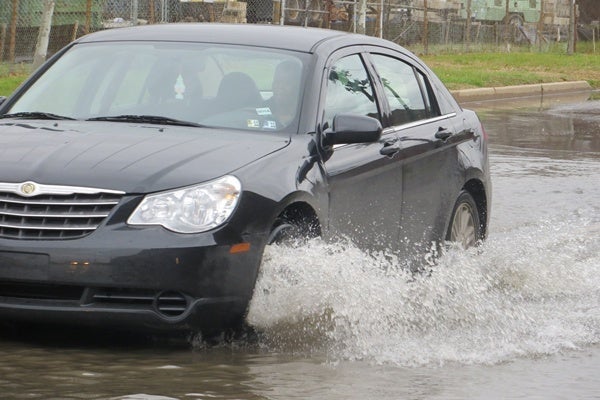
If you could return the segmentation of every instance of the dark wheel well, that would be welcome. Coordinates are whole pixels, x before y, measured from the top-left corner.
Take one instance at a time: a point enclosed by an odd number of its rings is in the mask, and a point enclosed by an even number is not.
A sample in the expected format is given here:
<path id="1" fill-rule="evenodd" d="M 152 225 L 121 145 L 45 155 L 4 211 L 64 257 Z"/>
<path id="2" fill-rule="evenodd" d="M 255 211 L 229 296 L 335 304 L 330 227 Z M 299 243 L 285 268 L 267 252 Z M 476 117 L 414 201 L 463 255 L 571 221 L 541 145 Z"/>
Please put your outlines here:
<path id="1" fill-rule="evenodd" d="M 269 241 L 271 242 L 275 240 L 278 235 L 277 231 L 284 229 L 290 231 L 286 228 L 293 227 L 293 235 L 304 238 L 312 238 L 321 236 L 321 229 L 316 212 L 314 210 L 309 204 L 302 202 L 297 202 L 289 205 L 282 211 L 276 219 L 271 229 L 272 233 Z"/>
<path id="2" fill-rule="evenodd" d="M 470 180 L 464 185 L 463 189 L 469 192 L 475 201 L 477 208 L 481 229 L 483 239 L 487 236 L 488 209 L 486 192 L 482 182 L 478 180 Z"/>

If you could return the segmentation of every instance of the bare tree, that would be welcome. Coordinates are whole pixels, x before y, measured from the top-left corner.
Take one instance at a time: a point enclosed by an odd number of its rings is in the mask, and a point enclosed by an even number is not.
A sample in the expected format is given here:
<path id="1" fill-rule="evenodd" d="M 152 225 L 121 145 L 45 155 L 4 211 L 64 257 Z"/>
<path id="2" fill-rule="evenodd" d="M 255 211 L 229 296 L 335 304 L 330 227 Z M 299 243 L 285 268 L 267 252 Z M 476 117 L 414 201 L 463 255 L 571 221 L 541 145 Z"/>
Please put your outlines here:
<path id="1" fill-rule="evenodd" d="M 19 4 L 19 0 L 12 0 L 12 10 L 10 26 L 9 52 L 9 63 L 13 64 L 15 61 L 16 33 L 18 14 Z"/>
<path id="2" fill-rule="evenodd" d="M 33 63 L 33 68 L 35 69 L 42 65 L 46 58 L 52 22 L 52 18 L 55 4 L 55 0 L 44 0 L 44 7 L 35 51 Z"/>
<path id="3" fill-rule="evenodd" d="M 570 55 L 574 54 L 575 50 L 575 43 L 576 27 L 575 20 L 576 0 L 571 0 L 569 7 L 570 12 L 569 13 L 570 17 L 568 35 L 568 42 L 567 53 Z"/>

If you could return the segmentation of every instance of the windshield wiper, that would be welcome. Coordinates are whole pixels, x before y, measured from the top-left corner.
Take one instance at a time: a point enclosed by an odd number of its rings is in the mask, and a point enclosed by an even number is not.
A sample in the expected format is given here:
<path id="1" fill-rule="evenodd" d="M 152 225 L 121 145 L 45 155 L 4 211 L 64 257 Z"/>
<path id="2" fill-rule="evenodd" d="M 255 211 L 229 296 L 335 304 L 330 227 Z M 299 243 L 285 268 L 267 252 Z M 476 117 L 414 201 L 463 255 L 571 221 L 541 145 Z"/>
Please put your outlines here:
<path id="1" fill-rule="evenodd" d="M 175 125 L 180 126 L 201 127 L 205 127 L 205 125 L 200 124 L 188 121 L 179 120 L 167 117 L 147 115 L 120 115 L 116 116 L 112 116 L 96 117 L 87 119 L 87 121 L 99 121 L 122 122 L 130 122 L 147 123 L 154 124 Z"/>
<path id="2" fill-rule="evenodd" d="M 0 118 L 8 118 L 31 119 L 35 119 L 56 120 L 75 120 L 75 118 L 64 116 L 46 112 L 18 112 L 15 113 L 0 115 Z"/>

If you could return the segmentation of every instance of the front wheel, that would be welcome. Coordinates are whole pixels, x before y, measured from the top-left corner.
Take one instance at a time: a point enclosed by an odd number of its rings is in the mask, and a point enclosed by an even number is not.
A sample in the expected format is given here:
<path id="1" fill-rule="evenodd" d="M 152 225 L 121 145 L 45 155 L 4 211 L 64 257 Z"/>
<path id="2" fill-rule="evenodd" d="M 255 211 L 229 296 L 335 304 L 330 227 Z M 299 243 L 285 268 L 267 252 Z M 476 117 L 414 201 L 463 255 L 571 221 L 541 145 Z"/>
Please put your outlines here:
<path id="1" fill-rule="evenodd" d="M 297 246 L 306 242 L 308 240 L 320 236 L 318 227 L 308 219 L 297 216 L 281 215 L 275 222 L 271 230 L 267 243 L 269 245 L 274 244 L 292 246 Z"/>
<path id="2" fill-rule="evenodd" d="M 458 243 L 465 249 L 476 246 L 482 240 L 483 236 L 482 227 L 480 222 L 478 210 L 475 202 L 472 196 L 466 191 L 462 191 L 459 196 L 454 206 L 447 233 L 446 240 L 450 242 L 454 242 Z"/>

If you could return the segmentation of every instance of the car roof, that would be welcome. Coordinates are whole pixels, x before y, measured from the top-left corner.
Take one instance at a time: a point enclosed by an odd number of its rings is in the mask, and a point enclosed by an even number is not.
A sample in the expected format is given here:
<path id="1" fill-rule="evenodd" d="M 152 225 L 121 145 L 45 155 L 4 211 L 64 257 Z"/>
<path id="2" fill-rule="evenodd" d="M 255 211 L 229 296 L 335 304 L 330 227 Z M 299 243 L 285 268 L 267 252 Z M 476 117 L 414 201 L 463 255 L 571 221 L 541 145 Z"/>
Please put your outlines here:
<path id="1" fill-rule="evenodd" d="M 378 45 L 403 50 L 400 46 L 382 39 L 361 35 L 326 29 L 291 26 L 247 24 L 193 23 L 178 23 L 176 24 L 162 24 L 110 29 L 98 32 L 85 36 L 78 40 L 79 43 L 109 41 L 141 41 L 145 40 L 194 42 L 234 44 L 275 48 L 306 52 L 314 52 L 319 45 L 325 43 L 342 47 L 349 45 L 364 44 Z"/>

